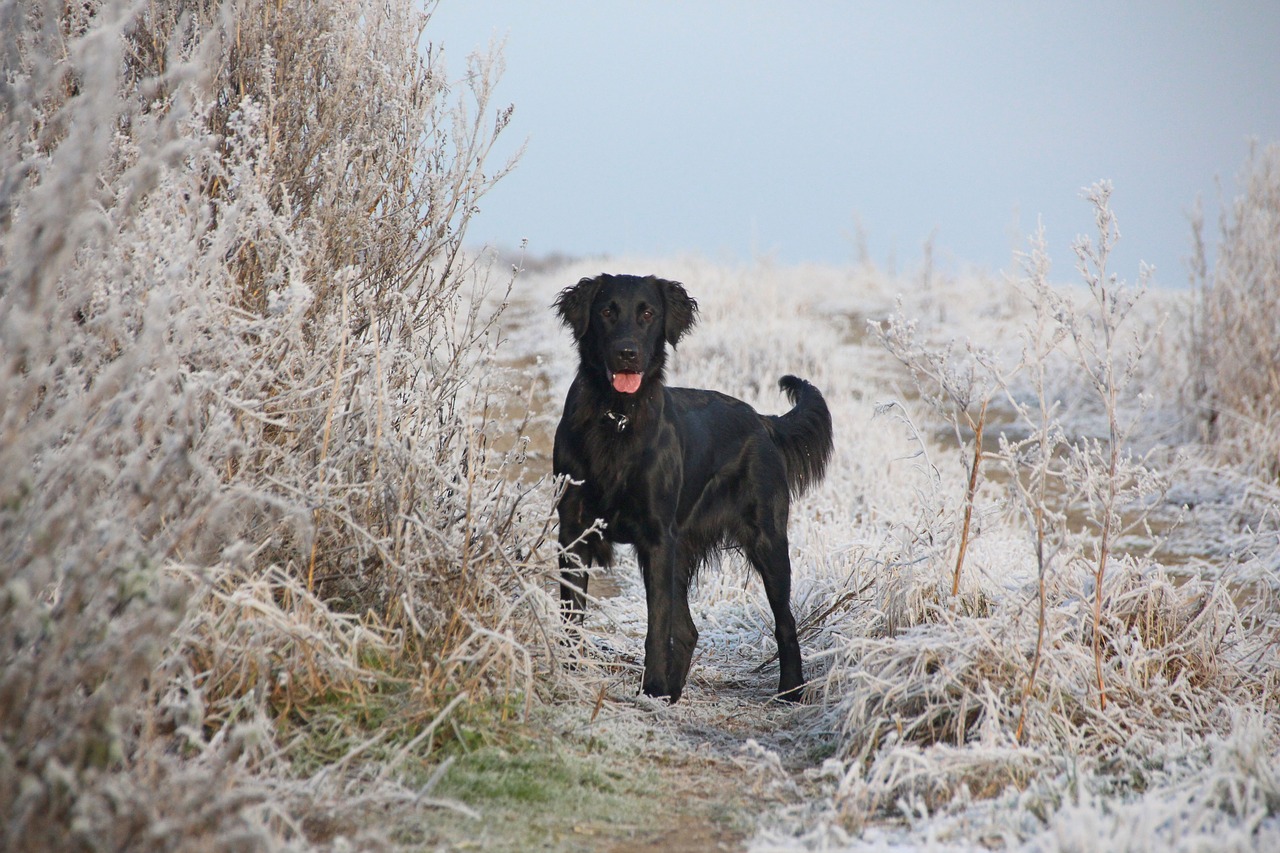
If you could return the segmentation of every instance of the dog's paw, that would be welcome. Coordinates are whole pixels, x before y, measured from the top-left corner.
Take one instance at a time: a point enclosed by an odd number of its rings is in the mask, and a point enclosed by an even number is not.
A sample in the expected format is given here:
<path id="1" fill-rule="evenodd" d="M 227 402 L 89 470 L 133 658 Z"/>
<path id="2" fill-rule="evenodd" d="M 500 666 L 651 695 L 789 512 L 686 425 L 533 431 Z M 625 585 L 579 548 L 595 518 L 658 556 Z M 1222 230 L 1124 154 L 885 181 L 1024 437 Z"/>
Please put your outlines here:
<path id="1" fill-rule="evenodd" d="M 788 688 L 781 686 L 779 692 L 776 696 L 778 700 L 794 704 L 807 704 L 808 700 L 805 694 L 803 683 Z"/>
<path id="2" fill-rule="evenodd" d="M 669 702 L 674 702 L 676 698 L 672 698 L 671 691 L 664 679 L 653 677 L 646 675 L 642 681 L 641 694 L 654 699 L 665 699 Z"/>

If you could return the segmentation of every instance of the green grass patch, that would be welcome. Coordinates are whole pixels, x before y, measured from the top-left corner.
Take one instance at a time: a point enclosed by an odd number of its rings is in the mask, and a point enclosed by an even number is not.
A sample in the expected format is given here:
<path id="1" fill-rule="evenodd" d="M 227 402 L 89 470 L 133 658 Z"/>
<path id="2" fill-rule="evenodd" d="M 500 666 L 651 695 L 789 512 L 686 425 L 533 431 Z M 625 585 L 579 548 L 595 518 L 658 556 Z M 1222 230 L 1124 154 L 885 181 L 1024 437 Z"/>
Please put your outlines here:
<path id="1" fill-rule="evenodd" d="M 532 804 L 554 805 L 566 796 L 580 803 L 589 800 L 600 806 L 609 806 L 611 798 L 645 792 L 642 782 L 620 770 L 606 767 L 598 758 L 560 751 L 536 750 L 514 752 L 500 747 L 487 747 L 459 757 L 449 769 L 437 790 L 438 794 L 465 802 L 520 806 Z"/>
<path id="2" fill-rule="evenodd" d="M 425 826 L 398 839 L 401 843 L 428 844 L 445 843 L 458 849 L 509 850 L 551 849 L 564 850 L 595 850 L 607 842 L 652 836 L 673 814 L 669 787 L 658 771 L 631 757 L 575 747 L 562 741 L 526 738 L 465 752 L 449 748 L 453 762 L 432 792 L 433 797 L 461 802 L 481 815 L 479 820 L 442 810 Z"/>
<path id="3" fill-rule="evenodd" d="M 377 736 L 380 742 L 363 752 L 361 762 L 376 762 L 385 760 L 421 735 L 448 704 L 447 697 L 433 697 L 430 703 L 403 680 L 390 678 L 383 682 L 368 685 L 362 692 L 335 692 L 309 697 L 307 703 L 295 705 L 276 718 L 280 739 L 288 744 L 292 766 L 298 775 L 307 776 L 338 760 Z M 427 768 L 438 763 L 445 755 L 465 755 L 495 749 L 527 739 L 519 722 L 520 696 L 501 702 L 488 697 L 473 701 L 461 701 L 437 724 L 433 733 L 414 745 L 413 754 L 404 767 L 412 775 L 411 765 Z"/>

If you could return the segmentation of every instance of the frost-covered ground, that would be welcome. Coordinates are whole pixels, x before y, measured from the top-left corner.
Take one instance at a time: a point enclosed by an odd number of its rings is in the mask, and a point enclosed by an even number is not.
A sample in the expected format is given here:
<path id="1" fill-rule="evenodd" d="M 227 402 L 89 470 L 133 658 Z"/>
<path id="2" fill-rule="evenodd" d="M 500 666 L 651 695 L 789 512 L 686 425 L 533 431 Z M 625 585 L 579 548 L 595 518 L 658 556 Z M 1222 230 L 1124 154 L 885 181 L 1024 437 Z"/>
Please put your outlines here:
<path id="1" fill-rule="evenodd" d="M 597 272 L 651 273 L 680 280 L 699 302 L 701 319 L 669 364 L 668 383 L 723 390 L 770 414 L 786 410 L 777 377 L 794 372 L 822 388 L 834 417 L 837 449 L 824 484 L 794 503 L 790 528 L 796 615 L 801 628 L 812 703 L 799 709 L 771 704 L 773 627 L 759 583 L 734 556 L 701 575 L 692 606 L 701 636 L 686 698 L 671 708 L 637 698 L 645 608 L 636 568 L 625 559 L 593 587 L 601 596 L 588 623 L 598 665 L 570 672 L 598 702 L 580 711 L 614 748 L 643 756 L 658 743 L 704 755 L 753 802 L 750 849 L 1242 849 L 1280 849 L 1280 726 L 1276 721 L 1276 489 L 1201 462 L 1178 410 L 1179 295 L 1149 292 L 1123 329 L 1126 338 L 1153 342 L 1129 383 L 1124 415 L 1136 419 L 1130 443 L 1155 483 L 1123 509 L 1133 529 L 1116 547 L 1103 585 L 1101 653 L 1092 650 L 1095 579 L 1087 509 L 1076 511 L 1073 536 L 1060 542 L 1044 573 L 1045 616 L 1039 617 L 1035 536 L 999 471 L 996 432 L 1018 438 L 1014 404 L 1033 389 L 1015 376 L 993 400 L 986 476 L 977 492 L 958 595 L 951 596 L 971 450 L 960 444 L 867 324 L 900 312 L 921 339 L 961 364 L 969 342 L 1012 371 L 1034 325 L 1034 309 L 1014 280 L 993 276 L 884 275 L 872 269 L 729 267 L 695 259 L 586 261 L 518 278 L 505 319 L 503 356 L 517 388 L 532 401 L 527 477 L 550 472 L 550 434 L 575 367 L 574 348 L 549 307 L 558 290 Z M 1040 385 L 1061 402 L 1058 419 L 1072 437 L 1105 435 L 1105 423 L 1069 359 L 1055 361 Z M 1109 703 L 1100 708 L 1095 667 L 1101 667 Z"/>

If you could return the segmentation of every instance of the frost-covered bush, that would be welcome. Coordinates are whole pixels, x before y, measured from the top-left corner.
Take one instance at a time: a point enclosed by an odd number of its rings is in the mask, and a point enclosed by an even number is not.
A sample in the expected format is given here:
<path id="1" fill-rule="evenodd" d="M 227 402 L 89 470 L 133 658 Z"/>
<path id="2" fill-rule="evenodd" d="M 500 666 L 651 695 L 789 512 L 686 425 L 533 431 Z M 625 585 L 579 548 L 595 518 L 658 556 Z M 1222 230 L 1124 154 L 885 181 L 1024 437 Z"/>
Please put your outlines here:
<path id="1" fill-rule="evenodd" d="M 532 692 L 529 659 L 510 615 L 532 599 L 518 566 L 541 546 L 545 498 L 504 478 L 481 365 L 495 338 L 459 247 L 479 196 L 508 169 L 484 164 L 510 113 L 490 105 L 497 57 L 473 57 L 457 91 L 450 91 L 441 54 L 421 44 L 426 18 L 411 2 L 288 4 L 246 1 L 232 4 L 0 3 L 0 471 L 0 643 L 0 832 L 7 848 L 39 849 L 268 846 L 300 829 L 279 813 L 327 790 L 315 784 L 296 796 L 273 789 L 305 747 L 305 738 L 274 742 L 321 707 L 357 704 L 352 723 L 401 711 L 404 730 L 416 734 L 465 695 L 482 704 Z"/>
<path id="2" fill-rule="evenodd" d="M 1215 265 L 1207 269 L 1201 220 L 1193 222 L 1196 247 L 1192 270 L 1197 299 L 1188 331 L 1193 365 L 1192 401 L 1210 440 L 1222 449 L 1227 459 L 1274 481 L 1280 474 L 1280 332 L 1280 144 L 1272 144 L 1253 151 L 1240 177 L 1242 192 L 1221 215 L 1221 233 Z"/>
<path id="3" fill-rule="evenodd" d="M 215 293 L 202 285 L 223 260 L 203 250 L 198 237 L 209 232 L 209 209 L 201 201 L 197 164 L 209 164 L 212 147 L 194 99 L 178 91 L 200 77 L 199 39 L 146 87 L 126 84 L 122 72 L 131 19 L 122 6 L 109 5 L 63 17 L 61 4 L 7 4 L 0 14 L 5 26 L 0 199 L 0 359 L 0 527 L 4 551 L 0 619 L 0 804 L 8 849 L 80 849 L 167 846 L 177 837 L 209 837 L 211 846 L 265 838 L 239 815 L 245 795 L 220 796 L 236 784 L 234 772 L 211 791 L 207 780 L 145 741 L 147 683 L 185 609 L 190 589 L 166 571 L 171 564 L 209 565 L 234 535 L 234 507 L 206 447 L 233 437 L 208 430 L 221 363 L 250 349 L 219 321 Z M 225 751 L 210 748 L 200 759 L 226 764 Z"/>

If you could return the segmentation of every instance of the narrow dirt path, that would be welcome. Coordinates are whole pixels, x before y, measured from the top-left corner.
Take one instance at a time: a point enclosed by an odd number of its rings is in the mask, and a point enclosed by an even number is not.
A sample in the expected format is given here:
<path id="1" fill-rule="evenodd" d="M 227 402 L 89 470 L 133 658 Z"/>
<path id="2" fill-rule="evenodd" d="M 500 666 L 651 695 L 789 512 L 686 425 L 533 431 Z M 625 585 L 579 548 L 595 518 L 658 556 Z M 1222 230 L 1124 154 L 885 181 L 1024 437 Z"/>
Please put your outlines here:
<path id="1" fill-rule="evenodd" d="M 621 576 L 588 624 L 600 666 L 582 676 L 598 693 L 598 701 L 539 708 L 528 725 L 529 740 L 479 752 L 458 762 L 436 794 L 463 802 L 481 815 L 481 820 L 446 814 L 425 841 L 445 849 L 595 851 L 743 851 L 769 813 L 803 803 L 812 784 L 803 771 L 822 764 L 833 740 L 813 731 L 812 720 L 820 709 L 775 701 L 777 667 L 756 671 L 731 635 L 714 633 L 699 645 L 699 657 L 684 697 L 674 706 L 637 695 L 643 640 L 639 585 Z"/>

